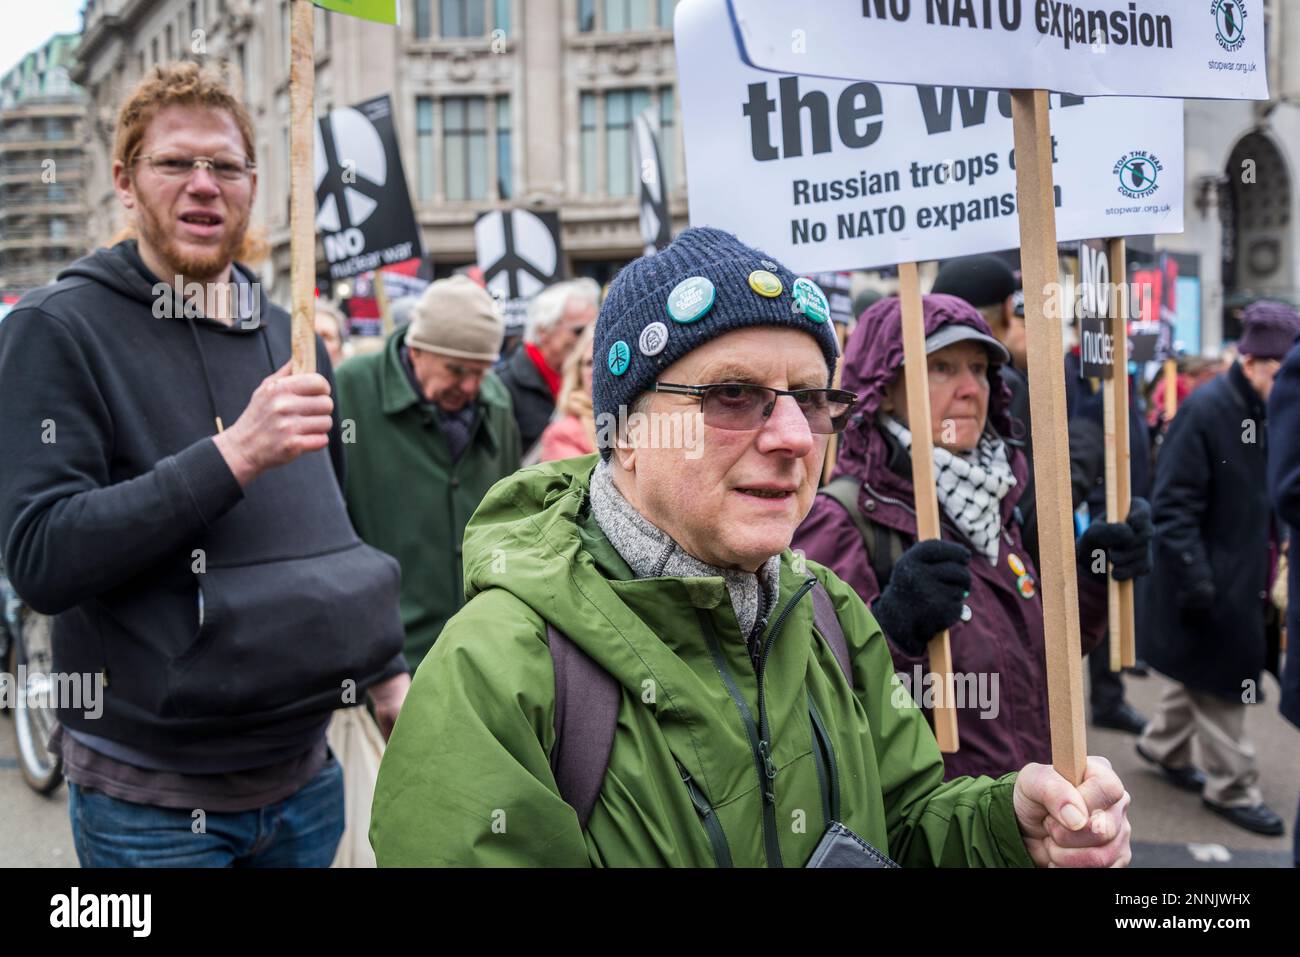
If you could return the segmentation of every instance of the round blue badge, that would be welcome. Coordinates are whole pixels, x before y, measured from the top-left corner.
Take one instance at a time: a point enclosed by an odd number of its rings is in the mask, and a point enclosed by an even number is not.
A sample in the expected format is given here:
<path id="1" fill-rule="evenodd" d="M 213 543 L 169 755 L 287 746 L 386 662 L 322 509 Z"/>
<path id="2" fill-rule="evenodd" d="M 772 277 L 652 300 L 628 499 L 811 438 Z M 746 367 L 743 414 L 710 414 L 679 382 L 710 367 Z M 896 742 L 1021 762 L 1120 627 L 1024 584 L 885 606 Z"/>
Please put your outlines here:
<path id="1" fill-rule="evenodd" d="M 828 299 L 818 285 L 811 280 L 802 277 L 795 280 L 792 288 L 793 308 L 795 312 L 803 314 L 809 321 L 820 324 L 828 320 L 830 312 Z"/>
<path id="2" fill-rule="evenodd" d="M 670 318 L 677 323 L 686 324 L 694 322 L 706 315 L 714 304 L 716 293 L 714 285 L 708 278 L 701 276 L 693 276 L 682 281 L 669 293 L 666 304 L 666 309 Z"/>
<path id="3" fill-rule="evenodd" d="M 607 363 L 610 372 L 616 376 L 620 376 L 626 372 L 630 362 L 630 348 L 624 340 L 619 340 L 612 344 L 608 352 Z"/>

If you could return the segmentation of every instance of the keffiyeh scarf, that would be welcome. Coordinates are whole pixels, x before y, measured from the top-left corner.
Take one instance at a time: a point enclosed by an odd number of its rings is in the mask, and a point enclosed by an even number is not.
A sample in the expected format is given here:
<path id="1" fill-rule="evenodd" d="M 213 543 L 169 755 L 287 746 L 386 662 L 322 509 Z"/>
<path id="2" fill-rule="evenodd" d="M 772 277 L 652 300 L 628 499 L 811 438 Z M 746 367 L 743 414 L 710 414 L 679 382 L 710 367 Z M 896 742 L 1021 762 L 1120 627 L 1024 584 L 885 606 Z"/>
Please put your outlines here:
<path id="1" fill-rule="evenodd" d="M 977 448 L 967 453 L 955 454 L 936 446 L 933 451 L 936 492 L 939 505 L 991 564 L 997 563 L 1001 522 L 1000 502 L 1015 482 L 1004 441 L 987 431 L 981 435 Z M 882 423 L 910 455 L 912 443 L 911 431 L 890 416 L 882 414 Z"/>

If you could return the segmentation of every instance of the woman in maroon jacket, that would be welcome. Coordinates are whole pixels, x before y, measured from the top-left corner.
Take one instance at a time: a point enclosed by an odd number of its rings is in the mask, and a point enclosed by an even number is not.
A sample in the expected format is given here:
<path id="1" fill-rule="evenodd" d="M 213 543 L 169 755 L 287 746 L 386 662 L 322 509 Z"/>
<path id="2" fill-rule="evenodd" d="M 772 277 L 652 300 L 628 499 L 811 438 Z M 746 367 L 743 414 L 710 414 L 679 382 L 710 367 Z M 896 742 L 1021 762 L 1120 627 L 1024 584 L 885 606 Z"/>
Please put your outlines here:
<path id="1" fill-rule="evenodd" d="M 859 412 L 844 434 L 833 479 L 799 529 L 792 547 L 830 568 L 859 592 L 886 632 L 902 684 L 927 710 L 938 690 L 928 672 L 926 642 L 947 626 L 951 631 L 960 750 L 946 756 L 946 776 L 999 775 L 1033 761 L 1050 763 L 1043 614 L 1036 567 L 1022 540 L 1019 505 L 1030 469 L 1019 440 L 1006 438 L 1024 431 L 1008 414 L 1009 392 L 995 368 L 1009 358 L 976 309 L 954 296 L 935 295 L 923 297 L 937 490 L 943 539 L 918 543 L 910 458 L 899 300 L 884 299 L 866 311 L 846 346 L 842 387 L 859 394 Z M 1119 578 L 1143 572 L 1148 561 L 1149 535 L 1138 514 L 1127 523 L 1095 523 L 1079 544 L 1082 555 L 1102 548 Z M 1080 651 L 1090 651 L 1098 637 L 1095 633 Z"/>

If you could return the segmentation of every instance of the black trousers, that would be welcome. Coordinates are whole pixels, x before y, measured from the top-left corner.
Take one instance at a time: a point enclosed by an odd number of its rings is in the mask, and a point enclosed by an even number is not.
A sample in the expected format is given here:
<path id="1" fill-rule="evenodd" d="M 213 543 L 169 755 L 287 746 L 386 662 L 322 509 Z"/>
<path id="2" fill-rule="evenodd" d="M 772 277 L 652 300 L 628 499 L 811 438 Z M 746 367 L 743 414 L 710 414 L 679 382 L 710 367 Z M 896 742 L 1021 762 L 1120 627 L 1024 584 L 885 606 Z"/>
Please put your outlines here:
<path id="1" fill-rule="evenodd" d="M 1124 702 L 1124 687 L 1121 675 L 1110 670 L 1109 663 L 1109 640 L 1106 639 L 1088 655 L 1088 664 L 1090 676 L 1090 699 L 1093 715 L 1108 713 Z"/>

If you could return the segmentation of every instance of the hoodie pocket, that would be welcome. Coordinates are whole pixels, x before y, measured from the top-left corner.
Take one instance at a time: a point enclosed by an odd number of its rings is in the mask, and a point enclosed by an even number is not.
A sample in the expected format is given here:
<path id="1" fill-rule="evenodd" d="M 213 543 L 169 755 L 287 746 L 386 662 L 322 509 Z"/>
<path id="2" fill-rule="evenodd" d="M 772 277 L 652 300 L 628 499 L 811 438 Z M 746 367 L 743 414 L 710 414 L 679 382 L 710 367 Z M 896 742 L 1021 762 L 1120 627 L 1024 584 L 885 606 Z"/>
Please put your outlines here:
<path id="1" fill-rule="evenodd" d="M 166 712 L 190 719 L 272 712 L 296 713 L 339 706 L 354 700 L 402 648 L 403 634 L 398 606 L 400 573 L 396 560 L 360 542 L 343 549 L 314 556 L 231 566 L 209 565 L 201 580 L 202 620 L 193 643 L 168 663 Z"/>

